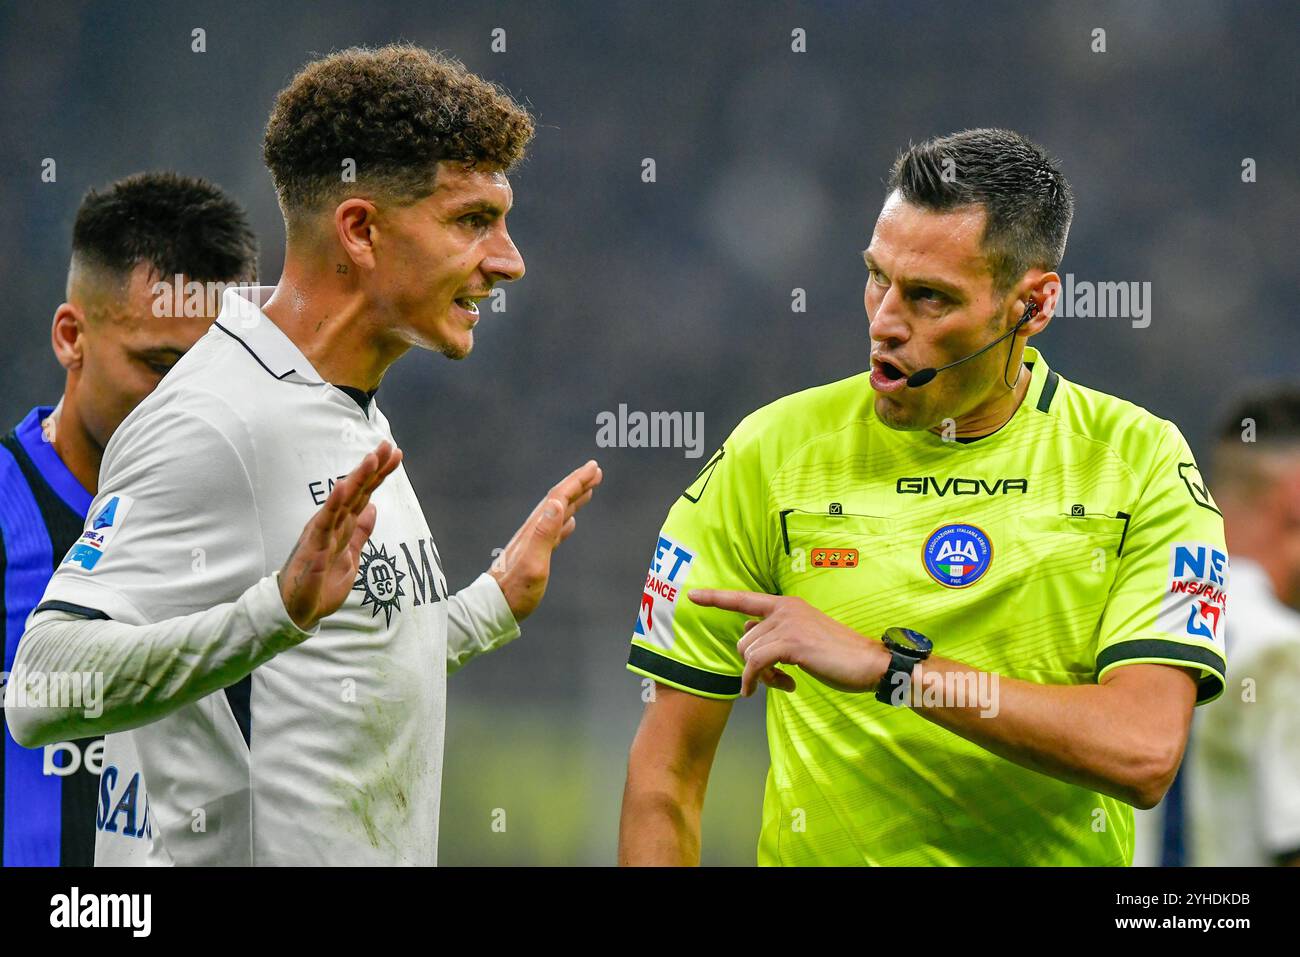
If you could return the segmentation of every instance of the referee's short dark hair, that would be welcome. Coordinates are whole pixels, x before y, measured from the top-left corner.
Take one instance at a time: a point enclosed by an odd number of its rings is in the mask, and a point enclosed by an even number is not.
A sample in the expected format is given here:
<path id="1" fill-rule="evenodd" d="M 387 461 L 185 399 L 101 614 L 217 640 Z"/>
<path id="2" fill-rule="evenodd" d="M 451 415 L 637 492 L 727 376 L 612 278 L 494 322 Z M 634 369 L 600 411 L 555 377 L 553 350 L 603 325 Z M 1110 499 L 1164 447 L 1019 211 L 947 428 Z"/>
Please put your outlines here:
<path id="1" fill-rule="evenodd" d="M 86 265 L 125 276 L 141 263 L 149 265 L 152 274 L 170 282 L 177 273 L 193 280 L 256 282 L 258 246 L 244 209 L 217 186 L 202 179 L 169 172 L 147 172 L 126 177 L 99 191 L 89 190 L 80 205 L 73 228 L 72 247 L 73 258 Z"/>
<path id="2" fill-rule="evenodd" d="M 995 289 L 1005 294 L 1031 267 L 1054 271 L 1062 262 L 1073 211 L 1073 193 L 1057 162 L 1042 148 L 1015 131 L 992 128 L 967 130 L 911 145 L 896 159 L 887 182 L 890 194 L 897 190 L 908 203 L 941 213 L 977 204 L 985 208 L 987 216 L 982 246 L 991 268 Z"/>

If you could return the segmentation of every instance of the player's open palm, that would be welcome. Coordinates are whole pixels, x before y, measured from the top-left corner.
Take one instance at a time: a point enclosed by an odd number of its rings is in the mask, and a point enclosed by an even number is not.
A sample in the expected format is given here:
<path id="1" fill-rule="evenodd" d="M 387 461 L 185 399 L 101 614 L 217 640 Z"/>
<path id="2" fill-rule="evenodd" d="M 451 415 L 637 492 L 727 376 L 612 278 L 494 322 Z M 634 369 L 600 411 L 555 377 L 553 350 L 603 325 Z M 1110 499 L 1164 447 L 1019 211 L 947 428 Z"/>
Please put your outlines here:
<path id="1" fill-rule="evenodd" d="M 603 476 L 598 464 L 592 459 L 572 472 L 553 487 L 535 508 L 494 562 L 489 572 L 497 581 L 516 620 L 521 621 L 537 607 L 543 597 L 549 580 L 552 553 L 558 545 L 572 534 L 576 526 L 576 513 L 590 501 Z"/>
<path id="2" fill-rule="evenodd" d="M 320 620 L 336 611 L 346 599 L 356 580 L 361 552 L 375 525 L 377 508 L 369 502 L 371 494 L 402 461 L 401 450 L 384 441 L 363 459 L 359 465 L 332 489 L 325 503 L 309 521 L 280 572 L 279 587 L 286 611 L 301 629 L 310 630 Z"/>

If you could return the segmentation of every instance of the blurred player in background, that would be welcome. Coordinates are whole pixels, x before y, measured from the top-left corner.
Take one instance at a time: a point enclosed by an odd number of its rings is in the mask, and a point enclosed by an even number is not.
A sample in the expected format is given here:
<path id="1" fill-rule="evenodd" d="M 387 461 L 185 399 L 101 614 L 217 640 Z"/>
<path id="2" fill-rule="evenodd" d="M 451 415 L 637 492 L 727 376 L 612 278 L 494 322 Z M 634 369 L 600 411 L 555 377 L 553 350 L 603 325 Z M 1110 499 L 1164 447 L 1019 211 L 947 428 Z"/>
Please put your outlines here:
<path id="1" fill-rule="evenodd" d="M 84 198 L 76 216 L 65 301 L 55 310 L 51 333 L 54 354 L 66 371 L 64 395 L 55 407 L 37 406 L 0 443 L 0 615 L 5 633 L 4 672 L 12 667 L 26 618 L 41 598 L 54 568 L 80 535 L 95 490 L 105 446 L 121 422 L 209 327 L 217 312 L 203 299 L 183 296 L 186 282 L 255 283 L 258 248 L 243 209 L 217 187 L 202 180 L 163 172 L 130 176 Z M 3 865 L 92 865 L 102 744 L 102 738 L 55 742 L 35 751 L 15 744 L 6 727 L 0 765 L 4 804 L 0 808 Z"/>
<path id="2" fill-rule="evenodd" d="M 514 197 L 505 172 L 523 156 L 533 121 L 506 93 L 452 60 L 408 45 L 343 51 L 308 64 L 276 98 L 263 147 L 286 222 L 285 270 L 277 287 L 227 292 L 214 327 L 124 425 L 106 451 L 101 485 L 87 530 L 57 570 L 18 656 L 29 672 L 103 672 L 106 697 L 99 717 L 71 707 L 30 706 L 11 713 L 15 738 L 37 744 L 74 731 L 128 731 L 108 738 L 103 785 L 112 806 L 125 782 L 108 774 L 118 752 L 137 758 L 148 786 L 153 825 L 149 864 L 435 864 L 448 672 L 513 639 L 546 590 L 552 555 L 602 477 L 591 461 L 551 488 L 490 570 L 451 595 L 438 549 L 374 395 L 388 367 L 414 345 L 460 359 L 471 353 L 480 299 L 525 271 L 505 224 Z M 457 455 L 457 430 L 473 424 L 425 409 L 447 455 Z"/>
<path id="3" fill-rule="evenodd" d="M 1048 326 L 1060 296 L 1060 265 L 1074 204 L 1057 163 L 1024 137 L 1005 130 L 973 130 L 912 146 L 897 160 L 866 258 L 871 372 L 783 398 L 746 418 L 672 508 L 654 549 L 627 667 L 656 683 L 631 749 L 620 831 L 620 861 L 631 864 L 699 862 L 700 814 L 713 756 L 735 698 L 766 682 L 769 771 L 758 857 L 761 864 L 975 865 L 1132 863 L 1132 806 L 1158 803 L 1179 766 L 1194 705 L 1222 693 L 1225 667 L 1221 628 L 1227 568 L 1222 523 L 1178 428 L 1134 405 L 1066 381 L 1025 341 Z"/>
<path id="4" fill-rule="evenodd" d="M 1300 865 L 1300 390 L 1289 388 L 1260 394 L 1241 402 L 1223 422 L 1213 460 L 1216 497 L 1224 517 L 1233 573 L 1231 610 L 1226 639 L 1234 666 L 1226 694 L 1196 716 L 1184 773 L 1190 831 L 1189 864 L 1239 866 Z"/>

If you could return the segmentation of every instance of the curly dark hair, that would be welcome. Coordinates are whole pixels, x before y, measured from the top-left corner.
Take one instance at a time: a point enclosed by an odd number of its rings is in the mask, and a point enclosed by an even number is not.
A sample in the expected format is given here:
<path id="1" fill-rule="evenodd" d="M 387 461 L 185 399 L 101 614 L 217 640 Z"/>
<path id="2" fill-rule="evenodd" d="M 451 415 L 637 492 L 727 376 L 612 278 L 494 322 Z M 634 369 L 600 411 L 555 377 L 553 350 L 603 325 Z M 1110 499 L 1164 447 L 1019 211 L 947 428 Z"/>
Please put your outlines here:
<path id="1" fill-rule="evenodd" d="M 1074 206 L 1072 191 L 1057 162 L 1040 146 L 1011 130 L 987 128 L 967 130 L 912 145 L 897 158 L 888 179 L 888 191 L 899 190 L 906 201 L 940 213 L 969 205 L 983 205 L 987 213 L 982 246 L 991 268 L 996 290 L 1006 292 L 1032 267 L 1055 271 L 1063 258 Z"/>
<path id="2" fill-rule="evenodd" d="M 378 191 L 399 202 L 415 202 L 433 192 L 437 163 L 443 159 L 507 171 L 521 159 L 534 131 L 533 118 L 499 86 L 474 74 L 455 59 L 408 44 L 392 44 L 376 49 L 353 47 L 308 63 L 278 96 L 267 125 L 263 153 L 285 213 L 313 209 L 359 188 Z M 355 161 L 356 183 L 344 182 L 342 175 L 346 159 Z"/>
<path id="3" fill-rule="evenodd" d="M 122 276 L 142 262 L 149 265 L 153 274 L 169 280 L 178 273 L 199 281 L 255 281 L 257 274 L 258 245 L 243 208 L 219 187 L 203 179 L 166 172 L 138 173 L 115 182 L 102 191 L 90 190 L 80 204 L 73 227 L 72 252 L 75 259 Z"/>

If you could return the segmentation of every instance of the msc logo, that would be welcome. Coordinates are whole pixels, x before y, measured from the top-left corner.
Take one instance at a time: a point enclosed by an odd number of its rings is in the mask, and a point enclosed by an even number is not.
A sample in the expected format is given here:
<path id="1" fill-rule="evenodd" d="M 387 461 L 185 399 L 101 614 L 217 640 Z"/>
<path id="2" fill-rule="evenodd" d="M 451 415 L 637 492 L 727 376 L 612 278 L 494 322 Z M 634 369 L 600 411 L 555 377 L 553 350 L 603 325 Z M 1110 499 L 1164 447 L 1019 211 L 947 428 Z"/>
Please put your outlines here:
<path id="1" fill-rule="evenodd" d="M 372 541 L 367 540 L 366 547 L 360 557 L 358 577 L 352 588 L 363 593 L 362 606 L 371 605 L 372 619 L 382 610 L 385 614 L 386 627 L 391 624 L 391 615 L 394 610 L 400 611 L 400 599 L 405 594 L 400 583 L 407 576 L 397 568 L 395 557 L 387 554 L 385 545 L 376 549 Z"/>
<path id="2" fill-rule="evenodd" d="M 1223 649 L 1223 622 L 1226 599 L 1228 557 L 1225 552 L 1211 545 L 1199 543 L 1175 543 L 1171 548 L 1169 581 L 1157 618 L 1157 630 L 1182 638 L 1200 639 Z"/>
<path id="3" fill-rule="evenodd" d="M 642 637 L 663 648 L 671 647 L 674 639 L 673 622 L 676 602 L 695 556 L 692 551 L 661 535 L 658 540 L 648 573 L 633 634 Z"/>
<path id="4" fill-rule="evenodd" d="M 1027 478 L 1014 478 L 996 479 L 990 486 L 984 479 L 964 478 L 948 478 L 941 482 L 932 476 L 899 478 L 896 482 L 896 493 L 901 494 L 935 494 L 942 497 L 951 492 L 955 495 L 972 495 L 985 494 L 989 495 L 1017 493 L 1022 494 L 1027 493 Z"/>
<path id="5" fill-rule="evenodd" d="M 964 523 L 952 523 L 936 529 L 927 539 L 923 548 L 923 563 L 927 572 L 934 580 L 947 587 L 962 588 L 970 586 L 984 576 L 991 564 L 992 550 L 988 536 L 976 526 Z"/>
<path id="6" fill-rule="evenodd" d="M 432 539 L 420 538 L 414 552 L 405 541 L 398 543 L 400 553 L 388 554 L 386 545 L 377 546 L 369 539 L 360 558 L 357 578 L 352 589 L 362 593 L 361 608 L 370 606 L 373 619 L 382 610 L 385 614 L 385 627 L 391 625 L 392 613 L 401 611 L 401 599 L 407 596 L 410 587 L 413 607 L 446 600 L 447 590 L 439 553 Z M 406 571 L 400 569 L 402 556 L 405 560 Z"/>

